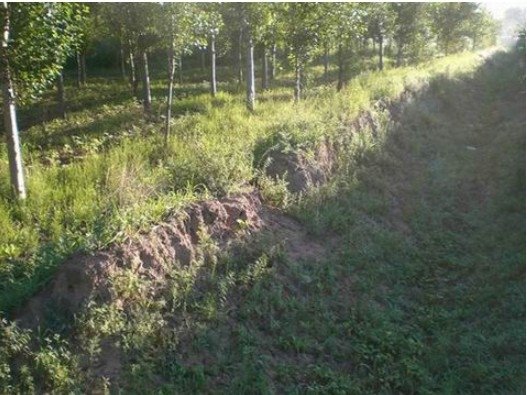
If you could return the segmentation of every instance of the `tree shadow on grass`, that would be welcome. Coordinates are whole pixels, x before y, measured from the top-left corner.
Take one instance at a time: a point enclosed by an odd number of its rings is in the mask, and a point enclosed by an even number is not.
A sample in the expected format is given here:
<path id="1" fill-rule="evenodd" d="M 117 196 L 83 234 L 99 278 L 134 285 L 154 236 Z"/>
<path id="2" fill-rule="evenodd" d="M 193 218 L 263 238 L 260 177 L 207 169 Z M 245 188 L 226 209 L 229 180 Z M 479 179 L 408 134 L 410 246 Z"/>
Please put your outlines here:
<path id="1" fill-rule="evenodd" d="M 138 133 L 133 131 L 135 125 L 143 122 L 142 117 L 141 109 L 132 109 L 132 111 L 122 111 L 116 114 L 110 115 L 105 115 L 88 123 L 78 124 L 72 123 L 66 120 L 60 127 L 54 127 L 52 131 L 46 132 L 38 130 L 34 133 L 24 135 L 24 143 L 31 147 L 37 148 L 39 153 L 44 155 L 53 150 L 61 150 L 66 146 L 72 149 L 77 149 L 84 151 L 92 149 L 96 149 L 105 144 L 114 142 L 118 138 L 128 137 Z"/>

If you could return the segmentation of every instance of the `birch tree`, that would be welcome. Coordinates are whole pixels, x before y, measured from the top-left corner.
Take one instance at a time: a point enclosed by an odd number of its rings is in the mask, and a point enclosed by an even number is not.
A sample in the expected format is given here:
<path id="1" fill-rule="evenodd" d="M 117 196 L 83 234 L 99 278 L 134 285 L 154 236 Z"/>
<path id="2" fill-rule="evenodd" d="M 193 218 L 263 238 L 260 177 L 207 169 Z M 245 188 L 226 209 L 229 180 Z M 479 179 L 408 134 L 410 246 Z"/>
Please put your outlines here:
<path id="1" fill-rule="evenodd" d="M 242 3 L 240 6 L 240 22 L 243 29 L 243 34 L 246 40 L 246 80 L 247 84 L 246 95 L 246 102 L 248 111 L 254 111 L 256 103 L 255 69 L 254 54 L 255 46 L 260 43 L 264 49 L 262 84 L 262 89 L 267 89 L 268 85 L 268 65 L 266 57 L 267 55 L 267 49 L 273 41 L 273 29 L 277 29 L 277 22 L 274 4 L 262 3 Z"/>
<path id="2" fill-rule="evenodd" d="M 196 26 L 196 35 L 198 39 L 197 43 L 203 50 L 208 45 L 210 57 L 210 91 L 213 98 L 217 92 L 216 63 L 216 40 L 220 30 L 223 26 L 223 22 L 222 17 L 218 10 L 218 5 L 213 3 L 202 4 L 200 10 L 194 22 Z"/>
<path id="3" fill-rule="evenodd" d="M 160 40 L 156 23 L 158 20 L 161 5 L 158 3 L 121 3 L 108 5 L 114 7 L 114 12 L 118 12 L 121 23 L 118 27 L 122 29 L 119 33 L 123 35 L 128 44 L 131 75 L 130 80 L 133 94 L 137 97 L 140 96 L 144 111 L 147 116 L 151 116 L 152 104 L 149 65 L 149 52 L 158 44 Z M 142 90 L 141 95 L 138 94 L 138 83 L 141 79 Z"/>

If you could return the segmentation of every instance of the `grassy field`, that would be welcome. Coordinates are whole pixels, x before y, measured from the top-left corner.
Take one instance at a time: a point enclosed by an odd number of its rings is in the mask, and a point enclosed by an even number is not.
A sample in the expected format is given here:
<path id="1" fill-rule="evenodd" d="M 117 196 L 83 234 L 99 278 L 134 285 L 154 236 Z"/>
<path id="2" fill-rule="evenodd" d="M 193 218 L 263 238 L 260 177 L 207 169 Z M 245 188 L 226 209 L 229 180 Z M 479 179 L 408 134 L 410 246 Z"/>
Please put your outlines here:
<path id="1" fill-rule="evenodd" d="M 275 84 L 275 88 L 260 94 L 256 111 L 252 114 L 246 112 L 243 95 L 233 83 L 220 83 L 218 97 L 209 96 L 207 83 L 190 83 L 176 88 L 174 106 L 173 135 L 165 146 L 161 134 L 163 122 L 147 122 L 143 117 L 140 105 L 131 100 L 128 88 L 121 80 L 93 79 L 82 91 L 68 86 L 66 94 L 70 110 L 67 120 L 56 119 L 46 122 L 38 122 L 38 106 L 21 110 L 22 125 L 34 125 L 22 133 L 24 158 L 26 162 L 29 196 L 26 202 L 19 204 L 10 199 L 5 146 L 0 153 L 0 222 L 0 311 L 9 312 L 48 280 L 61 260 L 73 251 L 97 249 L 160 220 L 164 214 L 199 198 L 224 195 L 244 188 L 258 173 L 254 166 L 266 145 L 282 141 L 286 147 L 309 144 L 338 131 L 340 127 L 378 99 L 398 96 L 406 86 L 419 86 L 440 73 L 456 74 L 470 71 L 482 60 L 475 54 L 464 54 L 436 60 L 418 67 L 387 70 L 383 73 L 367 72 L 353 79 L 342 93 L 335 94 L 334 87 L 316 83 L 321 68 L 313 70 L 304 101 L 297 105 L 293 104 L 289 77 L 286 73 Z M 157 78 L 153 83 L 154 113 L 160 117 L 164 110 L 165 82 Z M 52 104 L 42 111 L 50 117 Z"/>
<path id="2" fill-rule="evenodd" d="M 349 154 L 340 158 L 340 170 L 328 184 L 290 202 L 284 209 L 299 221 L 307 239 L 316 249 L 316 256 L 292 259 L 278 235 L 264 233 L 234 253 L 221 253 L 171 274 L 162 296 L 151 299 L 148 282 L 127 271 L 112 281 L 115 294 L 128 301 L 126 311 L 116 303 L 93 304 L 69 326 L 57 325 L 33 334 L 6 322 L 0 328 L 0 385 L 5 393 L 39 391 L 121 391 L 128 393 L 208 393 L 242 394 L 525 393 L 525 132 L 525 70 L 516 53 L 495 52 L 484 65 L 483 58 L 470 54 L 442 59 L 419 67 L 367 74 L 352 81 L 341 95 L 324 86 L 312 87 L 305 102 L 293 107 L 289 90 L 280 87 L 264 94 L 255 114 L 246 114 L 240 94 L 222 93 L 214 100 L 205 93 L 178 101 L 180 116 L 174 122 L 175 134 L 165 148 L 158 135 L 161 125 L 140 122 L 140 109 L 126 101 L 72 114 L 68 122 L 56 121 L 46 125 L 50 140 L 36 126 L 25 135 L 31 193 L 26 205 L 13 208 L 5 197 L 1 207 L 2 245 L 11 245 L 2 262 L 2 307 L 11 307 L 50 274 L 61 257 L 76 248 L 94 249 L 160 219 L 165 211 L 205 195 L 217 196 L 243 189 L 245 181 L 258 174 L 253 165 L 261 142 L 283 140 L 294 146 L 309 144 L 333 133 L 378 98 L 396 97 L 407 83 L 425 87 L 394 122 L 385 119 L 380 134 L 366 130 L 350 141 Z M 74 150 L 94 147 L 61 165 L 61 158 L 46 159 L 50 152 L 67 144 Z M 102 363 L 115 365 L 113 377 L 98 377 Z M 81 129 L 92 124 L 93 134 L 75 132 L 75 121 Z M 82 145 L 71 147 L 74 136 L 85 136 Z M 111 88 L 93 84 L 93 92 Z M 204 244 L 203 249 L 216 252 L 214 246 Z"/>

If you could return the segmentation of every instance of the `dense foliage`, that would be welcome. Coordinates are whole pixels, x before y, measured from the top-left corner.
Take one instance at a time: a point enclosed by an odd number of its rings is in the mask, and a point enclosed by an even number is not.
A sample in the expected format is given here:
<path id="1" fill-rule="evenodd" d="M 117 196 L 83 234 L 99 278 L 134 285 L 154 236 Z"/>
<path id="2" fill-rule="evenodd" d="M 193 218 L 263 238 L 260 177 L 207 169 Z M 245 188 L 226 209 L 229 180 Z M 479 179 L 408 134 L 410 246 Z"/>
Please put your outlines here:
<path id="1" fill-rule="evenodd" d="M 10 3 L 9 8 L 12 33 L 10 39 L 8 54 L 17 87 L 18 101 L 37 99 L 50 85 L 61 71 L 67 59 L 81 43 L 83 34 L 82 29 L 89 17 L 88 8 L 80 3 Z"/>

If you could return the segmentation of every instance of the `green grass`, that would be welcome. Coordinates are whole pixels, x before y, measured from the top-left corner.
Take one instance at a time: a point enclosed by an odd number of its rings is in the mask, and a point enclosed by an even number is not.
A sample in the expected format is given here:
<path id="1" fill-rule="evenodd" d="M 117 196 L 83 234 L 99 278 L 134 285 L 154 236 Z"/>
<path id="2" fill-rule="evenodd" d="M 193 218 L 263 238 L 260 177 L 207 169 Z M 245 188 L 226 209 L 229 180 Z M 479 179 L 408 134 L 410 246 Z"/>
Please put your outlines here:
<path id="1" fill-rule="evenodd" d="M 332 86 L 314 85 L 306 91 L 306 100 L 297 105 L 292 104 L 292 90 L 281 86 L 260 94 L 256 113 L 250 114 L 245 110 L 243 94 L 236 94 L 234 85 L 220 82 L 218 97 L 212 98 L 206 92 L 206 84 L 195 83 L 176 88 L 174 108 L 173 133 L 166 147 L 161 139 L 162 122 L 148 122 L 143 119 L 140 106 L 129 99 L 128 86 L 114 79 L 110 83 L 98 77 L 81 91 L 69 86 L 66 93 L 71 110 L 66 121 L 58 119 L 31 127 L 22 133 L 23 149 L 27 173 L 29 196 L 26 202 L 19 204 L 10 199 L 8 176 L 0 178 L 0 279 L 0 311 L 8 312 L 21 303 L 47 280 L 64 257 L 75 250 L 92 250 L 131 234 L 150 223 L 159 221 L 163 214 L 195 199 L 226 194 L 239 190 L 256 174 L 253 166 L 255 149 L 278 137 L 298 145 L 315 142 L 322 137 L 336 133 L 339 127 L 377 99 L 395 97 L 407 85 L 418 85 L 448 69 L 450 73 L 466 72 L 478 64 L 477 55 L 465 54 L 435 61 L 415 68 L 392 69 L 382 73 L 368 72 L 352 80 L 344 92 L 336 95 Z M 164 80 L 153 80 L 154 114 L 162 115 L 165 89 Z M 0 174 L 7 174 L 6 148 L 0 150 Z M 289 74 L 284 74 L 283 81 L 287 81 Z"/>
<path id="2" fill-rule="evenodd" d="M 498 54 L 493 58 L 494 66 L 480 68 L 473 77 L 457 79 L 438 78 L 430 86 L 429 92 L 420 97 L 381 146 L 374 147 L 345 173 L 301 203 L 295 210 L 315 234 L 341 234 L 342 249 L 332 263 L 338 267 L 347 267 L 356 285 L 349 342 L 359 344 L 359 349 L 351 349 L 348 356 L 365 370 L 357 369 L 350 379 L 357 381 L 349 388 L 359 392 L 446 393 L 523 393 L 525 389 L 525 332 L 525 248 L 525 184 L 525 137 L 524 94 L 519 87 L 524 71 L 517 58 L 509 54 Z M 341 376 L 348 377 L 344 368 Z"/>
<path id="3" fill-rule="evenodd" d="M 158 125 L 142 123 L 139 113 L 132 119 L 139 131 L 62 166 L 43 164 L 36 154 L 30 173 L 32 193 L 25 206 L 14 208 L 5 197 L 3 220 L 12 238 L 27 234 L 9 253 L 5 273 L 13 278 L 3 295 L 29 291 L 43 264 L 79 248 L 93 249 L 160 219 L 168 208 L 178 207 L 205 194 L 219 195 L 238 190 L 256 172 L 253 165 L 265 146 L 279 142 L 290 147 L 308 146 L 324 136 L 333 136 L 363 108 L 369 108 L 375 99 L 397 96 L 406 84 L 427 86 L 406 109 L 397 125 L 378 113 L 383 129 L 375 135 L 366 130 L 348 140 L 338 171 L 329 184 L 290 202 L 287 210 L 304 224 L 316 243 L 326 246 L 324 257 L 291 261 L 277 235 L 262 234 L 233 250 L 220 252 L 210 240 L 202 241 L 200 258 L 187 268 L 172 271 L 159 297 L 150 297 L 151 283 L 125 270 L 112 278 L 113 292 L 128 304 L 124 310 L 118 303 L 93 304 L 65 330 L 62 325 L 27 334 L 6 321 L 0 328 L 0 382 L 5 392 L 123 391 L 127 393 L 331 394 L 400 393 L 524 393 L 525 227 L 525 139 L 524 94 L 518 88 L 523 72 L 514 54 L 499 52 L 492 57 L 492 66 L 482 66 L 479 58 L 469 54 L 439 60 L 421 67 L 359 75 L 341 95 L 324 86 L 312 87 L 305 102 L 295 106 L 281 97 L 290 91 L 277 88 L 265 94 L 255 114 L 246 114 L 241 95 L 222 93 L 216 100 L 199 95 L 200 110 L 177 118 L 169 147 L 162 147 Z M 119 355 L 118 377 L 99 377 L 97 360 Z M 71 126 L 56 120 L 56 136 Z M 83 119 L 95 116 L 89 112 L 71 115 Z"/>

